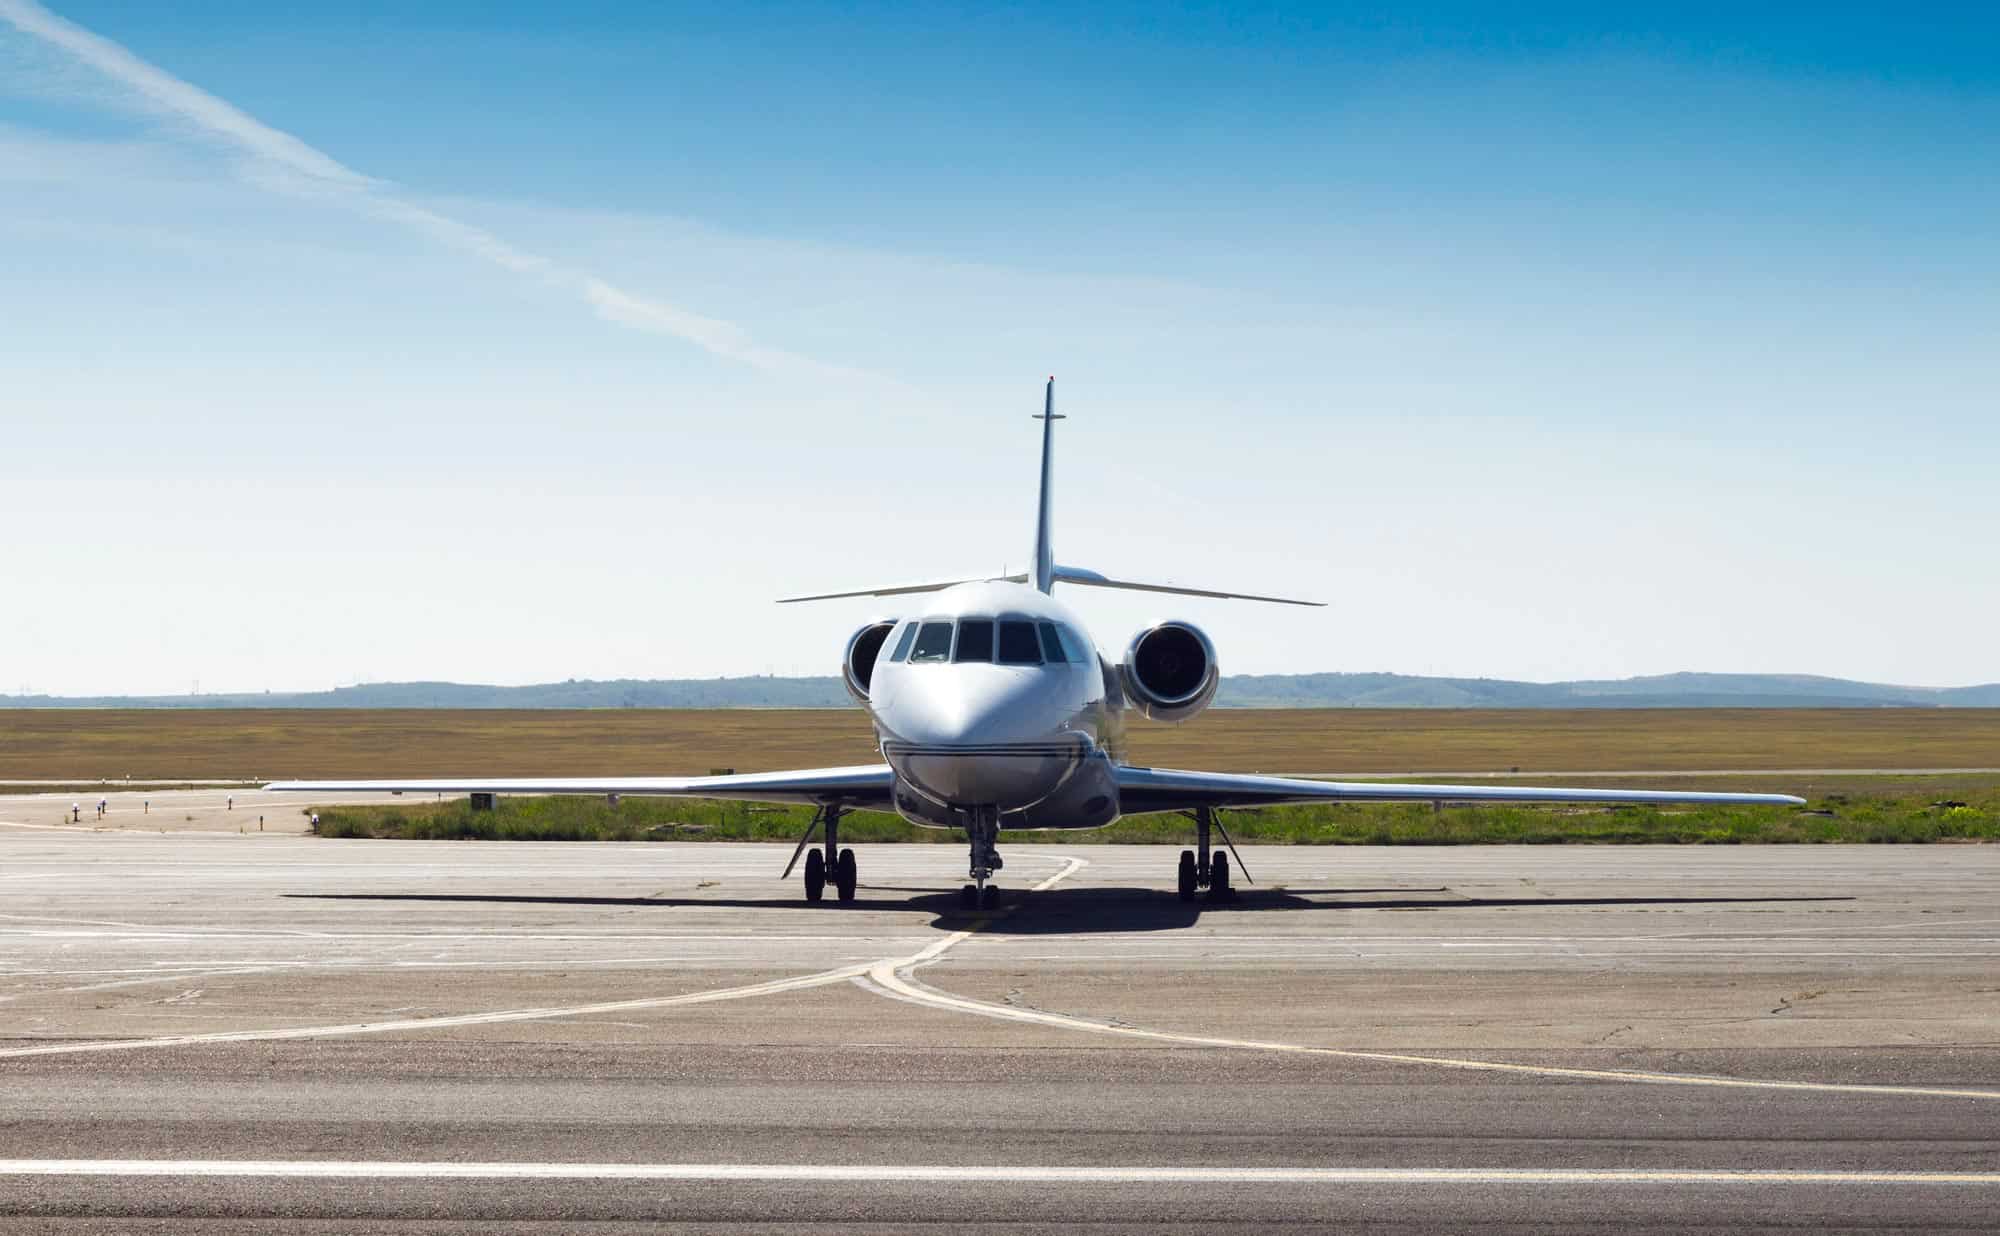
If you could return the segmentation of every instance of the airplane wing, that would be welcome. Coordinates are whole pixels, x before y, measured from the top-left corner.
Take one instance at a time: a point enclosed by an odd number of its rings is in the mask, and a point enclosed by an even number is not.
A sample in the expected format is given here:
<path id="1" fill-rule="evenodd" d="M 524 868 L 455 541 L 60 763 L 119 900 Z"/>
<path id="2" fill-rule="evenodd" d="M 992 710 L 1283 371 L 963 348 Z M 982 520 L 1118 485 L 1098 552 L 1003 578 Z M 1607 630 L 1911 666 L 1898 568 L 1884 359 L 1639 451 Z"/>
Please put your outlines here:
<path id="1" fill-rule="evenodd" d="M 1252 807 L 1293 803 L 1395 801 L 1518 803 L 1683 804 L 1737 804 L 1804 805 L 1804 800 L 1790 795 L 1770 794 L 1400 783 L 1346 782 L 1122 766 L 1116 769 L 1124 814 L 1182 810 L 1203 807 Z"/>
<path id="2" fill-rule="evenodd" d="M 547 795 L 551 794 L 690 797 L 759 802 L 815 804 L 889 810 L 895 777 L 887 764 L 846 767 L 698 777 L 579 778 L 496 778 L 466 777 L 434 779 L 277 781 L 263 787 L 268 791 L 310 793 L 347 793 L 356 792 Z"/>

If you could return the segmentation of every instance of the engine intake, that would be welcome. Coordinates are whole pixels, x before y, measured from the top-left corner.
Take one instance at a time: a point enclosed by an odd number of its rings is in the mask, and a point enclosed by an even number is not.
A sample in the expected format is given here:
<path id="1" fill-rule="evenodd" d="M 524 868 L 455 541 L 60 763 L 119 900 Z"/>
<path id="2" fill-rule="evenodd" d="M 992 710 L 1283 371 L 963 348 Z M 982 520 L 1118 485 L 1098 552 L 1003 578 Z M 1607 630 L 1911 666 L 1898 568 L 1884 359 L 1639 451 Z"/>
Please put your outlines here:
<path id="1" fill-rule="evenodd" d="M 1128 700 L 1143 716 L 1156 721 L 1182 721 L 1197 715 L 1209 705 L 1219 685 L 1219 666 L 1212 644 L 1201 630 L 1183 621 L 1167 621 L 1144 630 L 1134 637 L 1119 668 L 1120 683 Z"/>
<path id="2" fill-rule="evenodd" d="M 842 663 L 844 685 L 857 702 L 866 704 L 876 661 L 884 643 L 895 626 L 895 620 L 885 620 L 862 627 L 853 634 L 847 643 Z"/>

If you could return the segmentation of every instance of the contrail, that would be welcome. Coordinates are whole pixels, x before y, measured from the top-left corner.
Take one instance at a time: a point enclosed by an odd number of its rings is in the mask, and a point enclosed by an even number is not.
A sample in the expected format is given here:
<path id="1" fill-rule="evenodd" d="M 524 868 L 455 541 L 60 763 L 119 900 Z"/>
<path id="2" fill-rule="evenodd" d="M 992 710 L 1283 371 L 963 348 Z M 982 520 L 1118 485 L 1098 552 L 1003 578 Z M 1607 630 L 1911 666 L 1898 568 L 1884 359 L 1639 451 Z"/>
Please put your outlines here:
<path id="1" fill-rule="evenodd" d="M 391 186 L 352 169 L 297 138 L 265 124 L 227 102 L 140 59 L 125 48 L 54 13 L 32 0 L 0 0 L 0 20 L 94 69 L 133 92 L 147 110 L 187 122 L 250 157 L 266 174 L 255 177 L 258 183 L 278 191 L 340 203 L 360 213 L 408 226 L 452 247 L 519 274 L 533 276 L 577 296 L 602 319 L 622 327 L 680 339 L 715 354 L 766 369 L 801 369 L 824 373 L 851 373 L 757 343 L 742 327 L 623 289 L 593 274 L 519 249 L 490 232 L 396 197 Z"/>

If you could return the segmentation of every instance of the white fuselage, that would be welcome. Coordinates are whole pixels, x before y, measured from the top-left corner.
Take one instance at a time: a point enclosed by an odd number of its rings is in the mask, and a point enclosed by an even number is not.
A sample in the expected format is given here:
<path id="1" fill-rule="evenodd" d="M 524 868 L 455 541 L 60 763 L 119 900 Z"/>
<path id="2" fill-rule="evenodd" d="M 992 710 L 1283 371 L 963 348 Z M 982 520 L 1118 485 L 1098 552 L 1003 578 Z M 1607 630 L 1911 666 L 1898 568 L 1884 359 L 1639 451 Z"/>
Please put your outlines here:
<path id="1" fill-rule="evenodd" d="M 885 640 L 875 663 L 866 703 L 885 759 L 898 776 L 897 809 L 916 824 L 960 827 L 968 810 L 995 809 L 1004 828 L 1101 827 L 1118 815 L 1118 797 L 1111 763 L 1122 740 L 1121 698 L 1117 684 L 1073 610 L 1026 584 L 995 581 L 959 585 L 921 597 Z"/>

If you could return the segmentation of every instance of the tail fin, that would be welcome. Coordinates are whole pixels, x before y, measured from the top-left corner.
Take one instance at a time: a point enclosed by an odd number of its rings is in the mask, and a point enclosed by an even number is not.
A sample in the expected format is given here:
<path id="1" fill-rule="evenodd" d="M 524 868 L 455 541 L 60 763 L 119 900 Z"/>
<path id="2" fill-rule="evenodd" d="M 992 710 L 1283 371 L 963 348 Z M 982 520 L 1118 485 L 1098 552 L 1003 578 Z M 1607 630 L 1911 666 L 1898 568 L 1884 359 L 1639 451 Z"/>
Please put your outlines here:
<path id="1" fill-rule="evenodd" d="M 998 576 L 1008 582 L 1031 582 L 1042 594 L 1050 594 L 1057 582 L 1086 586 L 1223 599 L 1239 599 L 1318 607 L 1324 603 L 1282 597 L 1195 588 L 1169 583 L 1155 583 L 1112 578 L 1088 569 L 1056 565 L 1052 545 L 1052 501 L 1053 421 L 1066 418 L 1053 411 L 1053 376 L 1046 387 L 1044 412 L 1034 417 L 1044 422 L 1033 566 L 1030 573 Z M 783 598 L 784 603 L 864 596 L 891 596 L 937 591 L 960 584 L 997 578 L 990 576 L 933 581 Z"/>
<path id="2" fill-rule="evenodd" d="M 1053 375 L 1046 386 L 1044 413 L 1034 418 L 1044 420 L 1039 497 L 1034 551 L 1033 584 L 1043 594 L 1049 594 L 1057 577 L 1052 545 L 1052 439 L 1053 421 L 1065 418 L 1053 412 Z"/>

